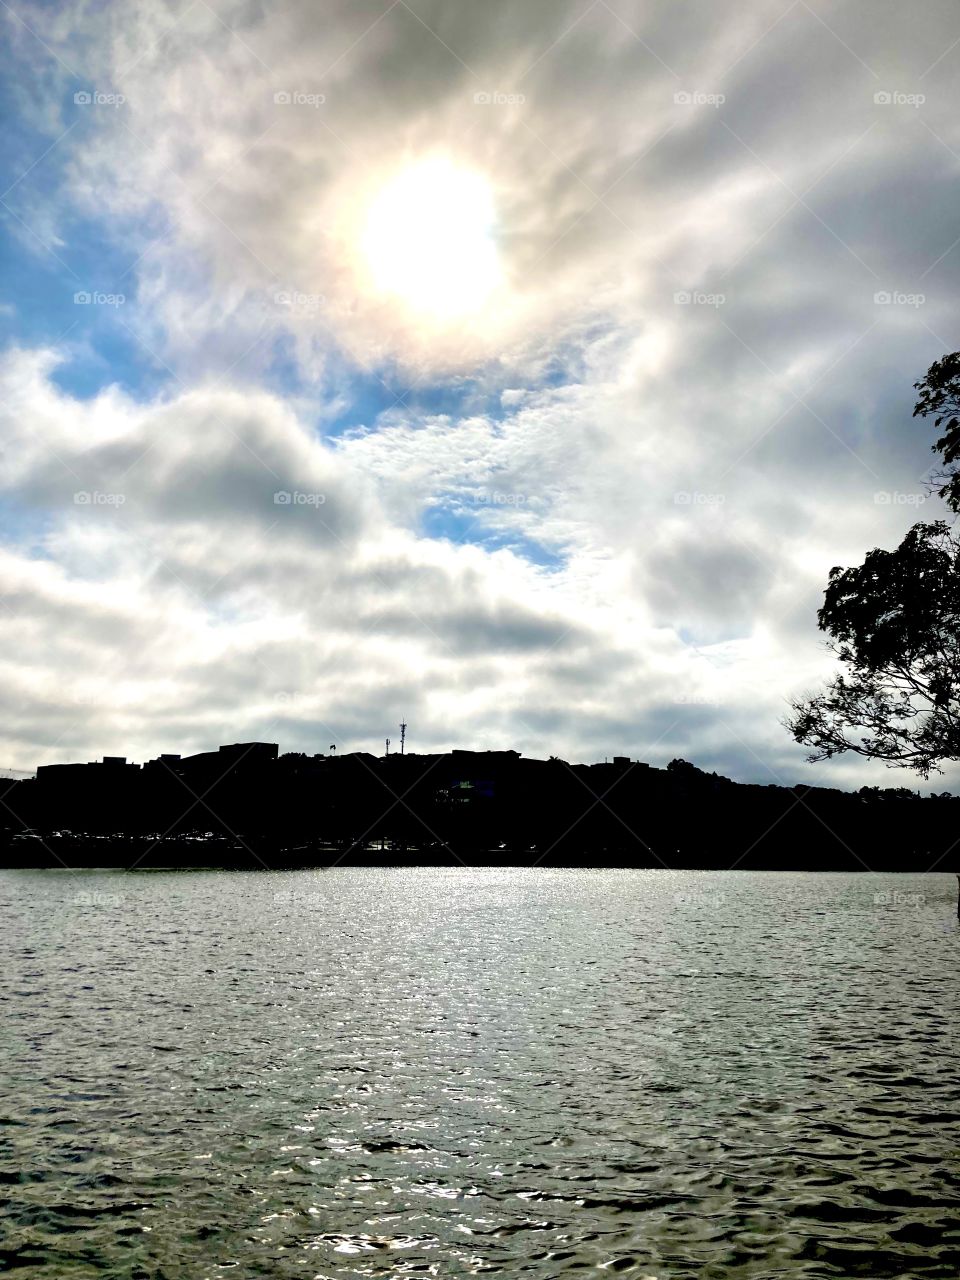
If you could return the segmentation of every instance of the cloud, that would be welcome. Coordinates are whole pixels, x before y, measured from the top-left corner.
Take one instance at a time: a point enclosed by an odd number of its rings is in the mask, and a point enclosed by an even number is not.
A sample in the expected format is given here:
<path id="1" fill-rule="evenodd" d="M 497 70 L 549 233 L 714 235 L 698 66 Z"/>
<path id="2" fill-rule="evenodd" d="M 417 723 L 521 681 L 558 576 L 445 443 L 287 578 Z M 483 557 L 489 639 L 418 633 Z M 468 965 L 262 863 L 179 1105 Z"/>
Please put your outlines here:
<path id="1" fill-rule="evenodd" d="M 827 569 L 897 540 L 915 517 L 932 513 L 922 488 L 929 438 L 909 420 L 912 382 L 948 345 L 959 259 L 947 217 L 960 137 L 948 47 L 957 34 L 954 6 L 937 0 L 922 7 L 760 3 L 735 13 L 712 4 L 427 4 L 329 3 L 322 20 L 304 3 L 66 6 L 41 14 L 46 52 L 17 31 L 41 90 L 22 98 L 23 118 L 46 139 L 19 167 L 9 199 L 22 245 L 129 297 L 111 332 L 163 381 L 71 395 L 63 359 L 95 346 L 90 307 L 7 353 L 0 374 L 5 405 L 0 485 L 11 516 L 2 567 L 12 603 L 0 619 L 11 691 L 8 763 L 30 765 L 43 752 L 207 747 L 218 738 L 273 734 L 308 750 L 336 737 L 371 748 L 403 712 L 427 745 L 509 745 L 572 756 L 685 754 L 742 776 L 767 778 L 761 761 L 793 777 L 877 778 L 862 766 L 809 771 L 777 723 L 789 695 L 817 683 L 828 669 L 813 618 Z M 477 312 L 439 325 L 377 291 L 360 234 L 372 200 L 399 171 L 443 155 L 490 184 L 502 281 Z M 77 89 L 125 99 L 75 104 Z"/>
<path id="2" fill-rule="evenodd" d="M 670 6 L 596 6 L 586 15 L 574 4 L 493 4 L 478 25 L 462 5 L 331 5 L 322 25 L 306 2 L 251 9 L 238 3 L 220 15 L 201 5 L 174 12 L 160 39 L 154 6 L 133 5 L 98 19 L 80 6 L 74 33 L 63 14 L 57 51 L 125 99 L 119 107 L 88 109 L 66 178 L 73 201 L 127 233 L 139 288 L 141 333 L 181 369 L 222 367 L 264 333 L 289 332 L 307 371 L 329 364 L 332 350 L 367 367 L 397 357 L 416 371 L 472 367 L 495 358 L 525 369 L 544 340 L 554 345 L 604 316 L 629 324 L 669 307 L 675 291 L 710 287 L 722 276 L 728 298 L 743 296 L 729 268 L 766 262 L 768 278 L 750 288 L 753 299 L 770 301 L 769 273 L 811 294 L 802 260 L 829 257 L 834 284 L 868 300 L 899 248 L 901 219 L 884 213 L 910 150 L 912 212 L 946 234 L 930 197 L 944 190 L 956 127 L 950 97 L 935 74 L 928 83 L 923 113 L 878 108 L 873 97 L 886 74 L 912 83 L 937 56 L 948 7 L 932 4 L 918 20 L 889 7 L 879 32 L 862 4 L 852 55 L 810 8 L 764 3 L 722 20 L 700 4 L 692 27 Z M 498 242 L 506 282 L 477 316 L 450 327 L 425 326 L 370 286 L 359 243 L 366 209 L 403 166 L 436 153 L 488 179 L 499 214 Z M 771 261 L 786 237 L 797 240 L 787 270 Z M 950 244 L 914 254 L 913 277 Z M 889 67 L 900 41 L 915 65 Z M 263 337 L 247 368 L 266 358 Z"/>
<path id="3" fill-rule="evenodd" d="M 175 729 L 193 744 L 282 725 L 302 748 L 363 722 L 363 743 L 395 719 L 398 691 L 405 691 L 406 714 L 420 707 L 422 740 L 455 742 L 456 730 L 439 708 L 468 691 L 499 739 L 512 731 L 507 689 L 529 686 L 543 657 L 587 649 L 598 660 L 608 646 L 603 633 L 554 600 L 542 574 L 513 554 L 419 539 L 388 521 L 369 479 L 338 452 L 323 444 L 276 399 L 201 389 L 143 406 L 110 391 L 90 402 L 73 401 L 52 385 L 50 354 L 11 353 L 0 368 L 4 397 L 2 490 L 17 497 L 19 514 L 43 514 L 42 533 L 26 520 L 0 559 L 4 606 L 0 621 L 11 695 L 21 712 L 8 720 L 9 747 L 20 756 L 66 749 L 85 735 L 119 749 L 168 739 Z M 290 485 L 288 503 L 272 501 L 277 484 Z M 324 502 L 299 504 L 295 497 L 320 494 Z"/>
<path id="4" fill-rule="evenodd" d="M 141 404 L 112 391 L 78 402 L 55 387 L 50 353 L 13 352 L 0 365 L 0 392 L 6 402 L 0 494 L 16 497 L 18 517 L 0 563 L 4 605 L 0 620 L 8 703 L 5 753 L 14 765 L 106 751 L 144 755 L 231 738 L 281 737 L 286 748 L 314 750 L 327 742 L 373 749 L 401 714 L 415 727 L 419 746 L 508 745 L 575 758 L 624 752 L 663 761 L 684 752 L 731 764 L 743 741 L 776 768 L 791 761 L 775 720 L 798 658 L 811 673 L 824 665 L 809 634 L 786 635 L 778 647 L 766 632 L 771 592 L 789 600 L 798 580 L 774 583 L 785 562 L 766 547 L 744 553 L 737 524 L 701 528 L 719 509 L 674 506 L 672 519 L 619 515 L 601 526 L 591 515 L 589 481 L 567 508 L 560 457 L 540 494 L 538 536 L 565 548 L 560 569 L 542 570 L 511 550 L 423 537 L 398 520 L 390 430 L 326 444 L 277 397 L 201 389 Z M 530 484 L 510 435 L 558 427 L 557 392 L 497 423 L 473 420 L 471 456 L 487 441 L 505 440 L 516 483 Z M 419 483 L 432 480 L 425 458 L 432 456 L 444 487 L 456 480 L 457 450 L 437 447 L 457 431 L 425 425 Z M 321 505 L 272 502 L 275 484 L 324 495 Z M 492 509 L 503 530 L 525 530 L 530 515 L 521 505 Z M 644 463 L 620 482 L 656 510 L 664 495 L 640 490 Z M 597 428 L 583 457 L 619 447 Z M 529 466 L 547 454 L 529 440 Z M 585 411 L 568 390 L 566 413 Z M 661 530 L 645 543 L 636 526 Z"/>

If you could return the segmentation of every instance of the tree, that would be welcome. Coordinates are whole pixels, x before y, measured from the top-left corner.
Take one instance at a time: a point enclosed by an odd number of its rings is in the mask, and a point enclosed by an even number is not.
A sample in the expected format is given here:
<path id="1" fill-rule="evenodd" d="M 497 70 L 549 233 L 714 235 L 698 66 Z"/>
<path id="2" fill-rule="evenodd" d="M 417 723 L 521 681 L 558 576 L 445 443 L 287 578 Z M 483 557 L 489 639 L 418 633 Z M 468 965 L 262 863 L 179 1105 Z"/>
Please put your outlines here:
<path id="1" fill-rule="evenodd" d="M 874 548 L 859 567 L 833 568 L 818 617 L 818 626 L 832 637 L 830 647 L 849 672 L 836 677 L 821 694 L 791 703 L 792 715 L 784 722 L 796 741 L 813 748 L 811 762 L 849 751 L 896 766 L 909 766 L 926 778 L 943 760 L 960 759 L 960 541 L 944 521 L 914 525 L 894 552 Z"/>
<path id="2" fill-rule="evenodd" d="M 811 762 L 849 751 L 884 762 L 889 766 L 909 766 L 926 778 L 944 760 L 960 759 L 960 540 L 944 521 L 914 525 L 895 551 L 872 550 L 858 568 L 832 570 L 817 624 L 832 637 L 830 647 L 849 672 L 834 679 L 822 694 L 793 702 L 785 724 L 797 742 L 812 747 Z M 931 448 L 941 456 L 942 466 L 933 483 L 952 511 L 960 513 L 960 351 L 935 361 L 914 388 L 920 393 L 912 416 L 932 417 L 940 434 Z"/>
<path id="3" fill-rule="evenodd" d="M 934 425 L 942 433 L 930 448 L 942 455 L 943 469 L 934 476 L 938 493 L 953 511 L 960 512 L 960 352 L 954 352 L 933 363 L 922 380 L 913 385 L 920 393 L 912 415 L 926 417 L 934 415 Z"/>

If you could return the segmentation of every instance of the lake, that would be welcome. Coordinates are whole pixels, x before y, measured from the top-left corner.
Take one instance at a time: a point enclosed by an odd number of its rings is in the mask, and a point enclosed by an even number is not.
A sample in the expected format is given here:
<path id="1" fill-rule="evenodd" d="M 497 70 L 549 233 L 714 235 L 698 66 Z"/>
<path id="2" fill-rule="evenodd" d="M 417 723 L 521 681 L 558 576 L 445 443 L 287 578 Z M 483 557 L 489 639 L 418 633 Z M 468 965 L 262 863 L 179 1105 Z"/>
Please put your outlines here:
<path id="1" fill-rule="evenodd" d="M 572 870 L 337 869 L 312 872 L 0 872 L 3 1014 L 0 1264 L 34 1280 L 408 1277 L 617 1275 L 669 1280 L 786 1277 L 944 1277 L 960 1275 L 960 955 L 955 876 Z"/>

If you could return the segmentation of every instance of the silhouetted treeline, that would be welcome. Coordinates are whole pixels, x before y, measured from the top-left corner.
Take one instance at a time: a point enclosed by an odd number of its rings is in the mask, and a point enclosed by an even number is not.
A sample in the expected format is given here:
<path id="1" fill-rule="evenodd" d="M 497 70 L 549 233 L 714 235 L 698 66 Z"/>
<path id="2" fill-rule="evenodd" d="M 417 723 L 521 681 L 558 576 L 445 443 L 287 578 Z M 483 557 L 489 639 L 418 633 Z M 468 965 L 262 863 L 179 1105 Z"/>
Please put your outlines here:
<path id="1" fill-rule="evenodd" d="M 663 770 L 617 757 L 612 763 L 585 765 L 522 759 L 514 752 L 453 752 L 441 755 L 278 756 L 273 744 L 240 744 L 182 760 L 168 755 L 141 767 L 110 759 L 100 764 L 42 767 L 36 779 L 4 782 L 0 857 L 6 866 L 276 866 L 399 863 L 584 866 L 841 870 L 955 870 L 960 826 L 960 800 L 946 795 L 923 798 L 908 790 L 865 788 L 856 793 L 817 788 L 739 784 L 676 760 Z"/>

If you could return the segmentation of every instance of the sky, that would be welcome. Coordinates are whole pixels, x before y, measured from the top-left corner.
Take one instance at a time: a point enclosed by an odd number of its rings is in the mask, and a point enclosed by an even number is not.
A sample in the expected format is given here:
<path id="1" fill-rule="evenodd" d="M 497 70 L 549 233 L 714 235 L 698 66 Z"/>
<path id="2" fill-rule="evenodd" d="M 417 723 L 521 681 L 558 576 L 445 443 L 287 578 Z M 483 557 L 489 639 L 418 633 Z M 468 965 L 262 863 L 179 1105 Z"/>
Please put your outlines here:
<path id="1" fill-rule="evenodd" d="M 297 751 L 380 751 L 405 719 L 410 751 L 507 748 L 584 762 L 621 754 L 660 765 L 678 756 L 742 781 L 924 787 L 914 776 L 849 756 L 812 766 L 782 726 L 790 698 L 815 691 L 837 668 L 815 623 L 827 574 L 943 512 L 927 487 L 933 429 L 911 416 L 915 380 L 957 342 L 960 8 L 951 0 L 792 0 L 483 0 L 339 0 L 17 3 L 0 15 L 7 65 L 0 146 L 0 765 L 12 770 L 120 753 L 136 760 L 257 738 Z"/>

